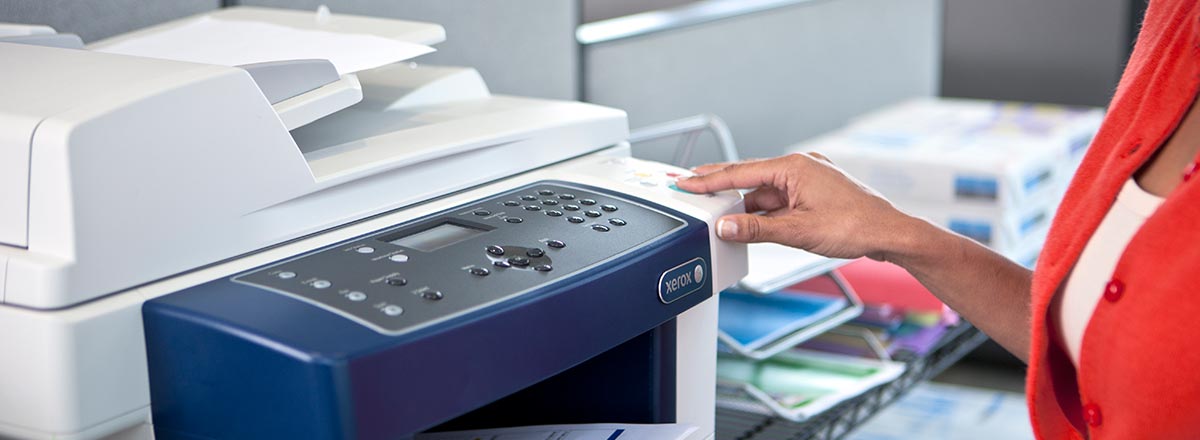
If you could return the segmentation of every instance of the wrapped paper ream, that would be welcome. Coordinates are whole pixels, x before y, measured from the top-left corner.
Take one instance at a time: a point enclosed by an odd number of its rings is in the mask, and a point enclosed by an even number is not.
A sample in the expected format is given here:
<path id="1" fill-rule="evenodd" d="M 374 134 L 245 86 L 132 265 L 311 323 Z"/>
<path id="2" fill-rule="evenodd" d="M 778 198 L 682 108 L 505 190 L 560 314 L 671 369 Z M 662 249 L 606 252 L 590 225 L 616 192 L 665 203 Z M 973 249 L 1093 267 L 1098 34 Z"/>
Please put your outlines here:
<path id="1" fill-rule="evenodd" d="M 102 52 L 219 65 L 234 66 L 272 61 L 307 59 L 325 59 L 331 61 L 340 76 L 405 60 L 435 51 L 432 47 L 373 35 L 355 34 L 299 29 L 275 24 L 243 20 L 228 20 L 205 16 L 184 24 L 157 32 L 137 36 L 95 49 Z"/>

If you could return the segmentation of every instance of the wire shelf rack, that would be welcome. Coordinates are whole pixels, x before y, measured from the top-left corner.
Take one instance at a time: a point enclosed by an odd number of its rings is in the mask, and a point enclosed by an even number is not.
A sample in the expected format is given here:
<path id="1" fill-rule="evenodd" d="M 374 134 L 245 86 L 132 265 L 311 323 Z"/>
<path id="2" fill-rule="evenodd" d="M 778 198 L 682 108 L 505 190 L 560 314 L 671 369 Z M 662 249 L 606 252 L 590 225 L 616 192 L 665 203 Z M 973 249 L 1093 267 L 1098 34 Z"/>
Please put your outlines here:
<path id="1" fill-rule="evenodd" d="M 903 351 L 892 358 L 905 362 L 909 368 L 899 378 L 870 390 L 855 398 L 841 403 L 819 415 L 799 423 L 777 417 L 767 408 L 749 399 L 737 409 L 718 407 L 716 417 L 716 438 L 722 440 L 834 440 L 844 438 L 857 427 L 894 402 L 918 384 L 935 376 L 987 340 L 987 336 L 965 321 L 949 330 L 929 354 L 921 357 Z"/>

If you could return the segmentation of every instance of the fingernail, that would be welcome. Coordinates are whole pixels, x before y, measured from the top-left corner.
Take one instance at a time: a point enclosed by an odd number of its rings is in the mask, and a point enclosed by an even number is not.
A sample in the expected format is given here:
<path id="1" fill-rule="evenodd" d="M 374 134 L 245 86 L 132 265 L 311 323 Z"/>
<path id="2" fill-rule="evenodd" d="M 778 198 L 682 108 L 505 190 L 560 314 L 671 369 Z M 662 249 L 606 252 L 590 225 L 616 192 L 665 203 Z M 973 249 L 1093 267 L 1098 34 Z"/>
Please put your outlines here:
<path id="1" fill-rule="evenodd" d="M 723 239 L 733 238 L 737 236 L 738 227 L 735 222 L 724 219 L 720 219 L 718 222 L 718 236 Z"/>

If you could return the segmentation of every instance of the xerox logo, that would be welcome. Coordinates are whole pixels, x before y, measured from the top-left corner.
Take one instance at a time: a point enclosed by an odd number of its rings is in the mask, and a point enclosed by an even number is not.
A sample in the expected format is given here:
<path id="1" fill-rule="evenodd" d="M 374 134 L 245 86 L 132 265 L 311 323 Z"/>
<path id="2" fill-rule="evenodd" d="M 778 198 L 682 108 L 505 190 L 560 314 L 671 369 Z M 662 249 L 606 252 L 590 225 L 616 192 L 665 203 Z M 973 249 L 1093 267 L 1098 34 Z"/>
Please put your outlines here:
<path id="1" fill-rule="evenodd" d="M 706 268 L 706 261 L 702 258 L 695 258 L 663 273 L 659 281 L 658 291 L 660 299 L 663 303 L 670 303 L 683 297 L 703 287 Z"/>

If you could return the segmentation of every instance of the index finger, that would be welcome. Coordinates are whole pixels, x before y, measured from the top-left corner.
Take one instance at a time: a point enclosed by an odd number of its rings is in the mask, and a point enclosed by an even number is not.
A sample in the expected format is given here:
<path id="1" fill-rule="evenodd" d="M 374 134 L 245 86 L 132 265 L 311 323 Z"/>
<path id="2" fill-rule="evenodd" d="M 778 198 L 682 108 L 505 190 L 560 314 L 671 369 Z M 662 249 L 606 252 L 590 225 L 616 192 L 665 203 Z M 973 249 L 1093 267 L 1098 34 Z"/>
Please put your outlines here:
<path id="1" fill-rule="evenodd" d="M 693 173 L 702 175 L 711 173 L 718 170 L 725 168 L 734 163 L 732 162 L 722 162 L 718 163 L 714 163 L 702 165 L 692 168 L 691 170 Z"/>
<path id="2" fill-rule="evenodd" d="M 695 193 L 708 193 L 732 189 L 746 189 L 772 185 L 779 170 L 779 162 L 772 160 L 748 161 L 747 162 L 735 163 L 710 173 L 678 180 L 675 184 L 681 189 Z"/>

